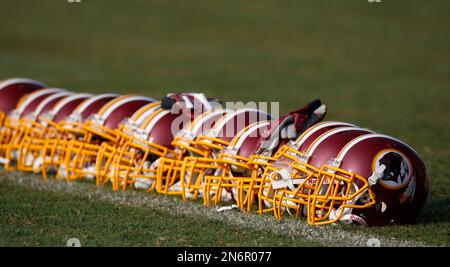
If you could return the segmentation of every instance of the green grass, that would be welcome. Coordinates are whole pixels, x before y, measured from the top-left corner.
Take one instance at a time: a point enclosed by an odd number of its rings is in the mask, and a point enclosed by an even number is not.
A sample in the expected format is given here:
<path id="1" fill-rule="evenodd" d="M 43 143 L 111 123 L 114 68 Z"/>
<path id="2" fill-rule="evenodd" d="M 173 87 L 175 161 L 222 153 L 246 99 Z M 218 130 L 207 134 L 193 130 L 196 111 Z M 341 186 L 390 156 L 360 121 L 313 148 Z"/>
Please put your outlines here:
<path id="1" fill-rule="evenodd" d="M 59 192 L 42 192 L 35 188 L 19 187 L 13 182 L 2 181 L 0 189 L 0 200 L 2 204 L 0 218 L 0 246 L 65 246 L 68 239 L 73 238 L 78 238 L 83 246 L 233 246 L 277 246 L 300 245 L 318 246 L 318 242 L 311 241 L 295 240 L 286 235 L 277 235 L 254 230 L 248 227 L 240 227 L 227 225 L 223 222 L 210 220 L 200 217 L 194 218 L 181 214 L 173 214 L 149 208 L 118 205 L 99 200 L 92 201 L 84 194 L 66 194 Z"/>
<path id="2" fill-rule="evenodd" d="M 71 4 L 64 0 L 53 1 L 5 0 L 1 2 L 0 33 L 0 77 L 26 76 L 43 81 L 53 86 L 64 87 L 77 91 L 102 92 L 139 92 L 157 98 L 170 91 L 190 90 L 201 91 L 228 101 L 279 101 L 283 113 L 294 109 L 319 96 L 329 107 L 328 119 L 347 121 L 400 138 L 410 144 L 424 157 L 431 174 L 430 196 L 417 225 L 400 227 L 348 230 L 449 245 L 450 219 L 450 69 L 450 22 L 448 1 L 383 1 L 378 4 L 362 0 L 340 1 L 195 1 L 118 1 L 83 0 L 78 4 Z M 42 234 L 40 239 L 19 234 L 28 231 L 24 220 L 18 218 L 18 223 L 13 229 L 2 220 L 1 231 L 7 233 L 6 244 L 43 245 L 60 244 L 62 236 L 51 232 L 40 222 L 27 228 Z M 2 184 L 2 210 L 5 205 L 38 221 L 42 218 L 34 210 L 22 207 L 8 196 L 20 189 Z M 122 227 L 127 228 L 126 221 L 113 216 L 111 210 L 131 215 L 148 213 L 134 208 L 129 211 L 104 203 L 93 204 L 106 221 L 110 218 Z M 64 198 L 62 210 L 70 211 L 72 197 L 55 193 L 48 196 L 39 192 L 32 195 L 37 207 Z M 193 241 L 193 245 L 211 245 L 210 239 L 229 240 L 228 235 L 218 230 L 206 238 Z M 108 239 L 118 243 L 113 234 L 97 235 L 92 232 L 98 244 L 108 244 Z M 156 237 L 140 240 L 136 237 L 135 241 L 120 240 L 126 245 L 137 244 L 153 245 Z M 90 228 L 72 223 L 70 228 L 80 233 Z M 65 213 L 49 209 L 47 215 L 61 216 Z M 93 223 L 90 216 L 84 217 L 86 224 Z M 169 238 L 168 244 L 177 244 L 175 239 Z M 186 226 L 196 223 L 186 218 Z M 260 236 L 260 232 L 252 232 L 249 236 Z M 108 208 L 102 213 L 102 205 Z"/>
<path id="3" fill-rule="evenodd" d="M 0 245 L 55 246 L 63 246 L 69 238 L 79 238 L 84 246 L 267 246 L 365 246 L 370 238 L 378 238 L 383 246 L 421 246 L 428 245 L 435 246 L 448 245 L 449 239 L 445 225 L 421 224 L 414 228 L 405 226 L 365 229 L 360 227 L 339 225 L 318 226 L 310 227 L 301 219 L 285 217 L 281 221 L 277 220 L 270 214 L 260 215 L 253 213 L 242 213 L 237 211 L 217 212 L 213 207 L 204 207 L 198 202 L 182 202 L 180 198 L 136 191 L 125 191 L 113 192 L 108 188 L 97 188 L 93 183 L 87 182 L 72 183 L 60 182 L 54 180 L 44 181 L 39 175 L 2 172 L 0 179 L 1 207 L 0 223 L 4 226 L 0 232 Z"/>

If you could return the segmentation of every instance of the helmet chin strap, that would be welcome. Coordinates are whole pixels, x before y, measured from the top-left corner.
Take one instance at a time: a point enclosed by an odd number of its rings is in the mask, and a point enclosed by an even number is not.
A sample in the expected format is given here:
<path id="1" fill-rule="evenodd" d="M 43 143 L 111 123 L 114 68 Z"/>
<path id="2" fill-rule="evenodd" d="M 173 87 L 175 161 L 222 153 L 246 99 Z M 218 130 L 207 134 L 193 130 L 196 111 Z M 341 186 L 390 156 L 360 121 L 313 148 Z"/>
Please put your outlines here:
<path id="1" fill-rule="evenodd" d="M 377 168 L 369 178 L 368 177 L 369 186 L 372 186 L 376 184 L 378 180 L 382 177 L 383 173 L 386 168 L 386 166 L 384 165 L 382 165 L 378 167 Z"/>
<path id="2" fill-rule="evenodd" d="M 293 180 L 288 170 L 286 169 L 281 169 L 279 170 L 271 173 L 270 176 L 272 187 L 275 189 L 286 188 L 286 187 L 290 189 L 292 191 L 296 191 L 296 187 L 293 185 L 298 184 L 305 180 L 303 179 L 299 179 Z"/>
<path id="3" fill-rule="evenodd" d="M 339 221 L 345 223 L 350 224 L 356 222 L 362 225 L 367 227 L 368 225 L 365 220 L 361 217 L 352 213 L 353 212 L 353 208 L 344 208 L 344 210 L 342 214 L 339 219 Z M 329 216 L 330 220 L 334 220 L 335 219 L 340 215 L 343 208 L 342 204 L 338 209 L 332 209 L 330 214 Z M 366 189 L 353 199 L 352 199 L 343 203 L 355 204 L 367 191 L 367 189 Z M 355 184 L 352 185 L 355 187 L 355 191 L 357 191 L 359 187 Z"/>
<path id="4" fill-rule="evenodd" d="M 345 223 L 350 224 L 356 222 L 363 226 L 368 227 L 368 225 L 365 220 L 361 217 L 353 214 L 352 215 L 350 210 L 350 213 L 342 215 L 340 221 Z M 330 216 L 331 218 L 331 215 Z"/>

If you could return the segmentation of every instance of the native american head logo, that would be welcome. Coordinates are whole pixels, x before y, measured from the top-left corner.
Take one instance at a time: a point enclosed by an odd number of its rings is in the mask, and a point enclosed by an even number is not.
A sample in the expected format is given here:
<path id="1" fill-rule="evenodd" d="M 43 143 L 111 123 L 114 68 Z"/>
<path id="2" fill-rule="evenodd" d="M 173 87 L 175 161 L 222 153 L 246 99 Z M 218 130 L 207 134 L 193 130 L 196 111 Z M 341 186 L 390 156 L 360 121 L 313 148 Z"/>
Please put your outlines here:
<path id="1" fill-rule="evenodd" d="M 410 161 L 405 155 L 398 151 L 389 149 L 381 151 L 375 158 L 373 165 L 373 169 L 379 173 L 380 173 L 380 177 L 379 182 L 384 186 L 388 188 L 394 189 L 398 189 L 403 187 L 407 185 L 411 177 L 413 172 L 412 165 Z"/>

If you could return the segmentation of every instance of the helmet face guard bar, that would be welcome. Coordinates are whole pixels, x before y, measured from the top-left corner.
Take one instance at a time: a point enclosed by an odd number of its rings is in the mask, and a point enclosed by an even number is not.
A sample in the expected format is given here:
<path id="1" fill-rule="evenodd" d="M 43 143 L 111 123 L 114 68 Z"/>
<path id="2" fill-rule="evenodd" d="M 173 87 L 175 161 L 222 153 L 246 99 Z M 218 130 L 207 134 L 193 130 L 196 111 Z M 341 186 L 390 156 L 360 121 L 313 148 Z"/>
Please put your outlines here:
<path id="1" fill-rule="evenodd" d="M 66 136 L 62 135 L 58 138 L 52 139 L 45 139 L 44 142 L 42 152 L 43 161 L 42 164 L 42 174 L 45 180 L 48 178 L 48 170 L 53 169 L 58 170 L 60 165 L 63 164 L 66 150 L 68 145 L 68 141 Z M 57 175 L 57 179 L 61 177 Z"/>
<path id="2" fill-rule="evenodd" d="M 204 183 L 206 176 L 211 176 L 215 173 L 219 173 L 224 170 L 224 166 L 217 163 L 218 158 L 221 150 L 228 146 L 230 142 L 216 137 L 212 132 L 209 132 L 196 138 L 193 142 L 193 146 L 196 150 L 190 150 L 199 156 L 190 156 L 184 157 L 180 172 L 180 188 L 178 188 L 184 200 L 188 198 L 197 199 L 198 196 L 204 194 Z M 204 198 L 204 202 L 209 199 Z"/>
<path id="3" fill-rule="evenodd" d="M 99 149 L 100 149 L 100 145 L 96 143 L 92 143 L 85 141 L 92 138 L 91 134 L 87 133 L 84 141 L 79 141 L 74 139 L 69 141 L 67 145 L 67 150 L 65 154 L 64 163 L 58 171 L 58 175 L 60 175 L 71 181 L 84 178 L 90 178 L 96 176 L 95 168 L 91 168 L 95 163 Z"/>
<path id="4" fill-rule="evenodd" d="M 206 176 L 204 180 L 204 201 L 206 205 L 211 205 L 209 204 L 218 205 L 222 200 L 222 195 L 224 190 L 231 193 L 239 209 L 243 211 L 247 211 L 251 210 L 254 199 L 254 182 L 256 180 L 252 177 L 243 177 L 233 176 L 229 174 L 229 169 L 225 169 L 220 176 Z M 212 201 L 211 196 L 215 196 Z"/>
<path id="5" fill-rule="evenodd" d="M 46 138 L 45 141 L 43 151 L 43 156 L 42 173 L 45 179 L 47 178 L 47 172 L 52 169 L 57 169 L 57 178 L 61 178 L 61 174 L 59 170 L 61 165 L 63 165 L 65 161 L 66 153 L 69 148 L 69 141 L 73 140 L 77 141 L 81 141 L 85 140 L 86 132 L 82 127 L 82 125 L 80 122 L 72 121 L 63 121 L 54 125 L 57 132 L 55 138 Z"/>
<path id="6" fill-rule="evenodd" d="M 217 160 L 212 158 L 185 157 L 180 171 L 180 187 L 181 193 L 183 200 L 190 199 L 196 200 L 198 196 L 202 195 L 204 192 L 204 184 L 206 176 L 219 173 L 224 170 L 222 166 L 217 164 Z"/>
<path id="7" fill-rule="evenodd" d="M 267 167 L 271 166 L 276 159 L 275 157 L 260 155 L 253 155 L 249 158 L 236 155 L 235 151 L 228 149 L 223 149 L 216 162 L 217 166 L 215 168 L 219 167 L 224 170 L 220 172 L 218 176 L 207 175 L 204 180 L 203 184 L 205 203 L 217 205 L 221 202 L 223 190 L 230 193 L 237 203 L 238 208 L 244 211 L 251 211 L 253 207 L 253 204 L 258 197 L 259 189 L 261 185 L 262 175 Z M 213 199 L 210 198 L 214 195 Z"/>
<path id="8" fill-rule="evenodd" d="M 181 170 L 183 165 L 183 159 L 180 153 L 179 156 L 174 158 L 162 157 L 158 165 L 157 170 L 156 188 L 156 192 L 168 195 L 180 195 L 182 190 L 178 190 L 173 186 L 180 181 L 181 174 Z"/>
<path id="9" fill-rule="evenodd" d="M 308 224 L 328 224 L 336 222 L 343 219 L 344 215 L 352 213 L 352 209 L 362 209 L 367 208 L 375 204 L 375 196 L 366 178 L 331 165 L 325 164 L 319 169 L 306 163 L 305 162 L 303 153 L 296 151 L 288 146 L 284 146 L 277 155 L 281 161 L 288 159 L 292 160 L 281 164 L 275 161 L 274 165 L 266 169 L 262 179 L 259 195 L 260 196 L 259 207 L 260 212 L 273 211 L 276 218 L 281 218 L 283 211 L 292 212 L 289 210 L 294 210 L 296 215 L 306 214 Z M 269 209 L 264 209 L 264 203 L 267 207 L 267 202 L 271 204 Z M 283 169 L 280 168 L 276 165 L 282 165 Z"/>
<path id="10" fill-rule="evenodd" d="M 157 192 L 172 195 L 178 195 L 183 194 L 181 189 L 179 187 L 175 188 L 170 188 L 181 180 L 182 170 L 186 157 L 209 158 L 211 154 L 211 148 L 200 144 L 197 140 L 190 139 L 182 135 L 178 135 L 173 139 L 172 145 L 175 149 L 174 153 L 169 154 L 171 157 L 166 156 L 162 157 L 157 171 L 157 181 L 156 185 Z M 185 156 L 188 154 L 192 156 Z"/>
<path id="11" fill-rule="evenodd" d="M 51 138 L 57 135 L 57 131 L 55 127 L 53 127 L 54 123 L 48 124 L 49 119 L 42 115 L 39 122 L 28 118 L 23 118 L 21 121 L 21 127 L 25 130 L 19 144 L 17 166 L 19 170 L 24 171 L 33 172 L 37 172 L 41 171 L 41 160 L 43 160 L 43 150 L 46 138 Z"/>
<path id="12" fill-rule="evenodd" d="M 113 162 L 120 146 L 116 144 L 105 142 L 101 144 L 96 161 L 96 182 L 97 186 L 105 184 L 108 180 L 112 181 L 113 177 L 111 170 Z"/>
<path id="13" fill-rule="evenodd" d="M 10 117 L 6 117 L 4 120 L 4 124 L 2 124 L 0 132 L 0 156 L 1 162 L 4 166 L 5 170 L 12 170 L 12 166 L 10 164 L 13 158 L 10 152 L 14 149 L 17 150 L 18 148 L 16 145 L 13 149 L 13 144 L 15 143 L 15 137 L 22 134 L 23 129 L 19 127 L 19 121 L 14 119 Z M 1 115 L 4 113 L 0 113 L 0 117 Z"/>
<path id="14" fill-rule="evenodd" d="M 64 134 L 68 136 L 72 136 L 78 139 L 80 139 L 85 135 L 86 131 L 82 129 L 84 128 L 83 127 L 82 123 L 73 121 L 63 121 L 58 124 L 59 131 Z"/>
<path id="15" fill-rule="evenodd" d="M 117 131 L 105 127 L 99 122 L 95 118 L 88 121 L 83 124 L 81 130 L 82 136 L 78 137 L 83 140 L 72 139 L 67 145 L 67 149 L 64 161 L 64 165 L 62 169 L 58 170 L 58 174 L 63 176 L 70 180 L 74 180 L 82 178 L 95 178 L 98 176 L 96 170 L 97 166 L 96 162 L 98 153 L 100 150 L 102 143 L 116 143 L 119 138 Z M 103 142 L 99 139 L 104 139 L 104 142 Z"/>
<path id="16" fill-rule="evenodd" d="M 360 209 L 367 208 L 375 204 L 375 196 L 369 186 L 367 179 L 360 176 L 332 166 L 327 165 L 323 165 L 319 172 L 310 175 L 302 180 L 298 187 L 294 191 L 287 189 L 278 190 L 275 195 L 274 200 L 274 213 L 277 218 L 281 218 L 281 213 L 283 209 L 292 209 L 296 210 L 297 214 L 306 206 L 307 222 L 312 225 L 328 224 L 336 222 L 342 219 L 344 215 L 352 211 L 352 209 Z M 359 201 L 364 197 L 365 201 Z"/>
<path id="17" fill-rule="evenodd" d="M 276 158 L 271 156 L 257 155 L 259 154 L 252 155 L 248 158 L 241 157 L 225 153 L 221 155 L 221 164 L 228 164 L 228 168 L 236 168 L 240 170 L 239 175 L 231 175 L 223 178 L 223 181 L 227 183 L 224 187 L 230 187 L 237 201 L 238 208 L 244 211 L 251 211 L 253 208 L 253 204 L 258 197 L 259 190 L 262 180 L 262 176 L 265 170 L 272 165 Z M 213 180 L 213 177 L 208 176 L 206 184 L 208 184 L 209 180 Z M 215 186 L 219 188 L 220 186 L 216 184 Z M 217 198 L 215 203 L 216 205 L 218 200 Z M 226 173 L 222 173 L 223 176 Z"/>
<path id="18" fill-rule="evenodd" d="M 87 132 L 105 139 L 112 142 L 117 142 L 118 138 L 117 131 L 115 130 L 110 129 L 99 124 L 93 121 L 88 121 L 83 125 L 83 129 Z"/>
<path id="19" fill-rule="evenodd" d="M 195 200 L 199 196 L 203 196 L 204 204 L 209 206 L 212 202 L 211 196 L 214 196 L 214 204 L 217 205 L 222 199 L 222 194 L 225 190 L 233 195 L 231 196 L 239 200 L 239 204 L 244 202 L 243 192 L 248 188 L 240 184 L 249 184 L 253 178 L 253 174 L 248 177 L 233 177 L 232 168 L 237 168 L 251 172 L 253 171 L 247 165 L 248 158 L 243 157 L 224 152 L 219 154 L 218 158 L 186 157 L 184 158 L 180 168 L 175 170 L 180 173 L 179 176 L 180 186 L 174 190 L 174 194 L 181 194 L 184 200 L 191 198 Z M 238 187 L 242 190 L 241 194 L 238 193 Z M 242 204 L 241 207 L 245 206 Z"/>
<path id="20" fill-rule="evenodd" d="M 10 136 L 10 141 L 6 144 L 2 144 L 2 147 L 3 151 L 1 151 L 4 157 L 2 160 L 5 168 L 7 170 L 12 170 L 15 168 L 11 165 L 13 165 L 13 162 L 18 160 L 18 155 L 20 152 L 19 150 L 21 142 L 25 135 L 26 129 L 22 127 L 17 126 L 15 129 L 8 133 L 6 134 Z"/>
<path id="21" fill-rule="evenodd" d="M 220 150 L 228 146 L 229 144 L 229 142 L 219 138 L 211 136 L 205 135 L 201 135 L 203 136 L 199 136 L 196 141 L 197 145 L 202 146 L 207 149 L 210 150 Z"/>
<path id="22" fill-rule="evenodd" d="M 52 120 L 52 116 L 49 113 L 40 117 L 39 122 L 31 121 L 24 124 L 29 126 L 23 138 L 19 149 L 20 155 L 18 163 L 19 169 L 27 171 L 42 172 L 44 179 L 47 179 L 47 172 L 52 167 L 59 166 L 62 162 L 62 153 L 65 151 L 67 139 L 63 133 L 60 125 Z"/>
<path id="23" fill-rule="evenodd" d="M 0 111 L 0 126 L 3 126 L 4 125 L 5 117 L 6 117 L 4 112 Z"/>
<path id="24" fill-rule="evenodd" d="M 136 139 L 126 142 L 122 147 L 121 145 L 115 153 L 111 168 L 113 175 L 113 189 L 116 190 L 121 187 L 124 189 L 134 185 L 137 179 L 147 180 L 151 184 L 147 191 L 153 190 L 156 184 L 157 176 L 156 174 L 157 170 L 157 166 L 148 166 L 149 162 L 151 164 L 156 163 L 150 159 L 157 157 L 159 158 L 164 157 L 171 157 L 167 155 L 176 155 L 176 152 L 163 146 L 141 139 Z"/>
<path id="25" fill-rule="evenodd" d="M 136 130 L 133 125 L 129 124 L 121 124 L 116 131 L 118 142 L 103 142 L 100 147 L 96 161 L 96 181 L 97 185 L 104 184 L 109 181 L 113 182 L 113 174 L 112 169 L 116 160 L 118 152 L 123 150 L 122 148 L 125 144 L 129 143 L 132 139 L 133 134 Z"/>
<path id="26" fill-rule="evenodd" d="M 211 196 L 214 196 L 213 204 L 218 205 L 222 200 L 223 193 L 231 193 L 231 195 L 235 200 L 238 206 L 243 211 L 247 205 L 252 205 L 246 202 L 250 197 L 249 195 L 250 189 L 253 185 L 252 183 L 257 173 L 257 169 L 252 169 L 247 163 L 249 159 L 235 154 L 226 150 L 218 156 L 220 157 L 215 161 L 216 169 L 220 168 L 221 172 L 215 171 L 218 175 L 218 176 L 207 175 L 203 180 L 204 201 L 206 205 L 210 205 L 212 203 Z M 246 174 L 250 174 L 247 176 L 241 176 Z M 237 171 L 238 175 L 235 174 Z"/>
<path id="27" fill-rule="evenodd" d="M 172 141 L 172 146 L 178 148 L 178 149 L 189 153 L 196 156 L 203 157 L 207 157 L 208 153 L 204 146 L 199 146 L 199 144 L 196 140 L 192 140 L 182 136 L 175 136 L 173 142 Z"/>

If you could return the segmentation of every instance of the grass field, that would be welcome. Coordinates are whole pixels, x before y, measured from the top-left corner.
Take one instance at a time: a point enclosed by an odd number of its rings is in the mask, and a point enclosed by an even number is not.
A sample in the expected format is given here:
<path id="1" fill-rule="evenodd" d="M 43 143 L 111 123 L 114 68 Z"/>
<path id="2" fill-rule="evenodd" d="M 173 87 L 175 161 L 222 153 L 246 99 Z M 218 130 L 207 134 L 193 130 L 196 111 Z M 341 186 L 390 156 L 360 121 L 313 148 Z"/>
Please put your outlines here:
<path id="1" fill-rule="evenodd" d="M 64 87 L 75 91 L 128 93 L 135 92 L 158 98 L 170 91 L 201 91 L 228 101 L 279 101 L 282 113 L 292 110 L 317 97 L 327 104 L 329 111 L 327 119 L 347 121 L 398 137 L 411 145 L 424 157 L 431 174 L 430 195 L 417 225 L 365 229 L 345 226 L 310 227 L 300 220 L 288 219 L 278 222 L 270 216 L 260 216 L 234 212 L 218 213 L 197 203 L 183 203 L 179 198 L 132 192 L 113 193 L 106 189 L 96 189 L 91 183 L 69 184 L 52 181 L 45 183 L 37 175 L 0 172 L 0 246 L 64 246 L 68 238 L 77 236 L 85 246 L 175 246 L 241 245 L 246 246 L 364 246 L 367 239 L 373 237 L 381 239 L 383 245 L 395 246 L 450 245 L 450 21 L 448 1 L 387 1 L 372 4 L 365 0 L 329 1 L 159 1 L 83 0 L 79 3 L 70 3 L 65 0 L 42 1 L 20 0 L 2 0 L 0 22 L 0 78 L 23 76 L 41 80 L 52 86 Z"/>

